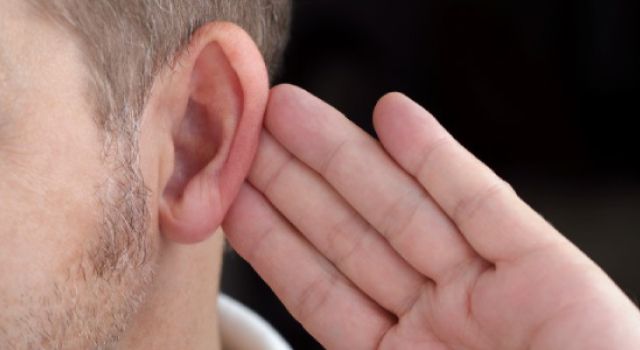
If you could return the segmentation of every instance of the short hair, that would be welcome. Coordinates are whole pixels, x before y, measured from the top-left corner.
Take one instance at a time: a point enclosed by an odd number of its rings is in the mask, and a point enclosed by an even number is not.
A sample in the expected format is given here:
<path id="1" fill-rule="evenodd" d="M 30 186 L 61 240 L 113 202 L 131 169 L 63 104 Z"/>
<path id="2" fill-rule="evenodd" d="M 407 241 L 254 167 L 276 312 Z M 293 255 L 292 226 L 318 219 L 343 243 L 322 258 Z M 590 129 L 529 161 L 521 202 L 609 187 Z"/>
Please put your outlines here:
<path id="1" fill-rule="evenodd" d="M 186 47 L 194 32 L 205 23 L 213 21 L 228 21 L 238 24 L 251 35 L 261 50 L 271 74 L 278 68 L 283 50 L 287 40 L 292 0 L 102 0 L 98 1 L 76 0 L 29 0 L 37 14 L 70 31 L 80 42 L 90 74 L 88 96 L 96 109 L 97 121 L 101 129 L 109 133 L 127 132 L 141 114 L 148 98 L 154 79 L 161 69 L 171 64 L 181 50 Z"/>

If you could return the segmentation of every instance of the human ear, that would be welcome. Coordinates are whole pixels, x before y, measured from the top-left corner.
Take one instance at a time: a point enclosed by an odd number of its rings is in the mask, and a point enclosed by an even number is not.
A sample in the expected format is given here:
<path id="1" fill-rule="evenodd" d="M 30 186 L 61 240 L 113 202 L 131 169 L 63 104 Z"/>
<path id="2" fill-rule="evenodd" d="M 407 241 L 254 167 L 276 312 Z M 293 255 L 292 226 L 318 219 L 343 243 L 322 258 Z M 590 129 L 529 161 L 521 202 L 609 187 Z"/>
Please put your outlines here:
<path id="1" fill-rule="evenodd" d="M 181 243 L 196 243 L 206 239 L 218 228 L 246 178 L 255 154 L 268 96 L 268 75 L 262 56 L 250 36 L 236 25 L 225 22 L 214 22 L 201 27 L 193 36 L 189 45 L 177 59 L 170 79 L 162 80 L 160 89 L 170 103 L 168 122 L 171 144 L 167 172 L 159 208 L 160 229 L 165 238 Z"/>

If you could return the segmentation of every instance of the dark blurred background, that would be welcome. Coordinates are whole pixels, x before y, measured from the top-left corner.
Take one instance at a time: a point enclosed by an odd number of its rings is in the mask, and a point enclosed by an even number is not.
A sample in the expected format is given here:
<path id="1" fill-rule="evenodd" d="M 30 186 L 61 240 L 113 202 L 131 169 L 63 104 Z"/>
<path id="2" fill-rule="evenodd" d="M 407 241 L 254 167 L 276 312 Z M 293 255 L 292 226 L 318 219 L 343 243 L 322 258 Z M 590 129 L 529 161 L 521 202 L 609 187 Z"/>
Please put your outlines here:
<path id="1" fill-rule="evenodd" d="M 522 197 L 604 268 L 636 302 L 640 296 L 640 158 L 636 125 L 640 114 L 640 1 L 608 0 L 440 1 L 422 0 L 294 0 L 295 9 L 292 35 L 283 70 L 277 81 L 297 84 L 333 104 L 371 133 L 371 113 L 376 100 L 386 92 L 393 90 L 405 93 L 429 109 L 465 145 L 513 185 Z M 271 292 L 239 257 L 230 252 L 226 258 L 223 279 L 223 290 L 256 310 L 272 323 L 296 349 L 321 349 L 291 318 Z"/>

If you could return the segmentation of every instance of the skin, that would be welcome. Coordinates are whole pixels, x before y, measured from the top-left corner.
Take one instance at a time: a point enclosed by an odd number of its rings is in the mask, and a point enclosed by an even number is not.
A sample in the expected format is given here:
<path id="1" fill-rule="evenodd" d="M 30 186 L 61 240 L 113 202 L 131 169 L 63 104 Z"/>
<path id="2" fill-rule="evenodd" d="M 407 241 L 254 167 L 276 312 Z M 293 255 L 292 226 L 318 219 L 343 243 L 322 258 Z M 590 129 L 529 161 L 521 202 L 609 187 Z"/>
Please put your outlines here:
<path id="1" fill-rule="evenodd" d="M 257 269 L 295 316 L 329 349 L 633 349 L 640 345 L 640 317 L 636 308 L 599 268 L 517 197 L 507 185 L 463 148 L 425 111 L 400 94 L 387 95 L 378 105 L 373 117 L 382 143 L 374 141 L 328 105 L 297 88 L 283 85 L 272 90 L 267 109 L 268 87 L 266 68 L 254 43 L 240 28 L 228 23 L 211 23 L 200 28 L 186 49 L 178 55 L 179 64 L 160 72 L 140 121 L 139 182 L 114 159 L 103 156 L 104 147 L 91 105 L 85 100 L 87 71 L 81 49 L 70 35 L 29 15 L 21 0 L 0 0 L 0 189 L 0 349 L 215 349 L 220 347 L 215 308 L 224 228 L 231 244 Z M 133 228 L 123 224 L 132 221 L 144 223 Z M 132 208 L 123 211 L 122 198 Z"/>
<path id="2" fill-rule="evenodd" d="M 0 349 L 216 349 L 220 347 L 216 309 L 223 242 L 219 226 L 248 173 L 255 151 L 268 96 L 268 82 L 265 64 L 253 40 L 236 25 L 221 22 L 204 25 L 194 35 L 187 48 L 177 54 L 177 64 L 160 71 L 140 119 L 137 164 L 126 164 L 108 149 L 105 157 L 104 133 L 95 125 L 96 111 L 86 99 L 89 71 L 75 37 L 31 12 L 23 0 L 0 0 L 0 207 Z"/>
<path id="3" fill-rule="evenodd" d="M 104 269 L 104 278 L 98 277 L 100 260 L 98 250 L 110 251 L 107 243 L 102 241 L 103 224 L 100 213 L 104 196 L 98 184 L 108 183 L 107 166 L 100 161 L 98 135 L 89 118 L 89 106 L 80 99 L 85 69 L 76 69 L 68 63 L 79 61 L 80 54 L 77 48 L 43 27 L 20 22 L 23 9 L 13 2 L 3 3 L 0 17 L 5 80 L 2 86 L 2 134 L 0 144 L 0 221 L 2 225 L 0 232 L 0 275 L 2 279 L 0 290 L 0 348 L 35 348 L 39 346 L 57 348 L 68 333 L 79 333 L 84 329 L 95 329 L 97 325 L 104 325 L 103 330 L 94 332 L 96 338 L 108 339 L 119 327 L 108 319 L 121 319 L 136 303 L 150 272 L 144 267 L 116 271 Z M 68 345 L 78 347 L 86 343 L 78 337 L 69 337 Z M 126 289 L 122 283 L 111 283 L 118 276 L 131 283 Z M 92 303 L 104 302 L 106 307 L 92 311 Z M 40 50 L 53 53 L 46 60 L 42 59 Z M 140 278 L 132 280 L 133 273 Z"/>
<path id="4" fill-rule="evenodd" d="M 231 244 L 262 275 L 292 314 L 328 349 L 634 349 L 640 346 L 640 312 L 596 264 L 595 264 L 519 198 L 512 188 L 459 144 L 429 113 L 402 94 L 393 93 L 381 98 L 372 115 L 380 143 L 366 134 L 333 108 L 299 88 L 285 85 L 273 89 L 257 158 L 246 184 L 223 225 Z"/>

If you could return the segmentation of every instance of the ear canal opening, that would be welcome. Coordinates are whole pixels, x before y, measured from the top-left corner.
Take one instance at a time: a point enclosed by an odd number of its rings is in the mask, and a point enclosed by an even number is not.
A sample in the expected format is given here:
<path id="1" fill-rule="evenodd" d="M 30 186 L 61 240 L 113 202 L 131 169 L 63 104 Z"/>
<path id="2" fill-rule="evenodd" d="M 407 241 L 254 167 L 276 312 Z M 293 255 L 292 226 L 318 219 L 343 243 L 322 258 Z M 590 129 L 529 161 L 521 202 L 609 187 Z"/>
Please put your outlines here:
<path id="1" fill-rule="evenodd" d="M 174 172 L 167 185 L 165 191 L 165 195 L 170 199 L 175 201 L 180 199 L 185 188 L 190 180 L 205 169 L 210 162 L 216 157 L 220 150 L 222 141 L 224 137 L 223 132 L 223 123 L 211 117 L 212 113 L 209 107 L 190 99 L 188 103 L 184 118 L 177 130 L 174 137 Z"/>

